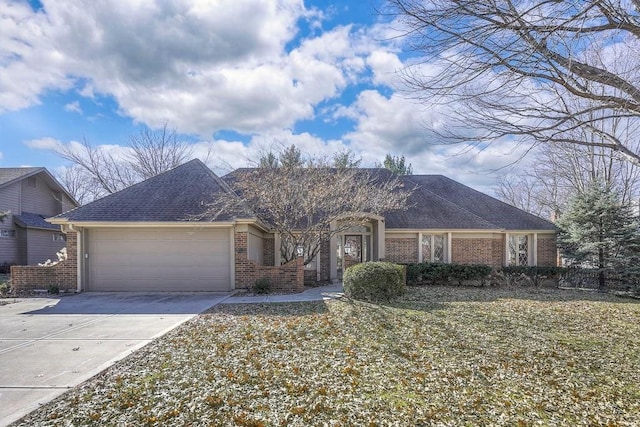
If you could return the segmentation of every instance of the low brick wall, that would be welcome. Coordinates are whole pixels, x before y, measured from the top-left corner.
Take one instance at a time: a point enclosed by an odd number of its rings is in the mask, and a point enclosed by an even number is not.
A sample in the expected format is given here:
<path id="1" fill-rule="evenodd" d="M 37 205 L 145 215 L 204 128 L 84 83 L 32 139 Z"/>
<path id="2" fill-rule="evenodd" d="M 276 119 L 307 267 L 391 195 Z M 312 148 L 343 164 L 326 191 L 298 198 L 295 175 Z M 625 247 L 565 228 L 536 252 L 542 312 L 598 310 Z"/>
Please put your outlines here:
<path id="1" fill-rule="evenodd" d="M 234 239 L 235 249 L 235 289 L 249 289 L 257 280 L 265 277 L 270 279 L 271 283 L 271 289 L 277 291 L 299 292 L 304 290 L 304 284 L 305 272 L 302 257 L 280 266 L 262 265 L 248 259 L 247 254 L 247 232 L 237 232 Z"/>
<path id="2" fill-rule="evenodd" d="M 236 261 L 236 289 L 250 289 L 258 279 L 269 278 L 271 283 L 271 290 L 277 291 L 300 292 L 304 290 L 304 272 L 305 274 L 302 257 L 281 266 L 266 266 L 258 264 L 250 260 L 246 260 L 240 263 L 242 267 L 238 268 L 239 261 Z"/>
<path id="3" fill-rule="evenodd" d="M 76 291 L 77 287 L 77 233 L 67 233 L 67 259 L 51 266 L 12 266 L 10 271 L 12 287 L 18 291 L 27 291 L 39 289 L 48 290 L 50 286 L 55 286 L 61 291 Z"/>
<path id="4" fill-rule="evenodd" d="M 13 289 L 18 290 L 25 290 L 29 291 L 42 289 L 47 290 L 52 286 L 56 287 L 61 291 L 76 291 L 76 284 L 74 278 L 67 267 L 61 263 L 51 266 L 11 266 L 11 281 Z"/>

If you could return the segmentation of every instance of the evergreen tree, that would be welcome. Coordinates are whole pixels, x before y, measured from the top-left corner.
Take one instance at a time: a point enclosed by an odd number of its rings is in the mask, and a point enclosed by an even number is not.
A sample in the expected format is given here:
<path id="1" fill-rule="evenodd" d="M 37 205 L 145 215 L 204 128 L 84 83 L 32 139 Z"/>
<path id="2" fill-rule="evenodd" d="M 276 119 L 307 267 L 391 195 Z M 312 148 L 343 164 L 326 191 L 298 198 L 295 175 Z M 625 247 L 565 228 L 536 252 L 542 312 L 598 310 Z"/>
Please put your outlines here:
<path id="1" fill-rule="evenodd" d="M 398 175 L 411 175 L 413 172 L 411 163 L 407 164 L 404 156 L 398 157 L 387 154 L 383 163 L 383 167 Z"/>
<path id="2" fill-rule="evenodd" d="M 570 200 L 568 211 L 557 221 L 560 231 L 558 239 L 563 255 L 576 265 L 597 268 L 598 274 L 599 289 L 603 290 L 606 286 L 607 277 L 614 274 L 631 279 L 639 273 L 640 253 L 640 237 L 638 218 L 634 214 L 631 206 L 622 204 L 620 195 L 600 182 L 594 182 L 592 186 Z"/>

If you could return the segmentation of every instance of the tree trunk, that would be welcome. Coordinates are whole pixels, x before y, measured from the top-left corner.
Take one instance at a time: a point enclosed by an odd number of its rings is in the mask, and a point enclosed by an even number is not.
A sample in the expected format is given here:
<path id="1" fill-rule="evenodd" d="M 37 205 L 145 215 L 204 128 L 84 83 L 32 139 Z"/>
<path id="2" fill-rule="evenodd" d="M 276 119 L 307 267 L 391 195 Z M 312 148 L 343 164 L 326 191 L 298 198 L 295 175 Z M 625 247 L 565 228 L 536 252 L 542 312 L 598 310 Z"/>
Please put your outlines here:
<path id="1" fill-rule="evenodd" d="M 606 276 L 604 268 L 605 267 L 604 258 L 604 250 L 600 247 L 598 251 L 599 265 L 599 271 L 598 275 L 599 283 L 598 290 L 602 292 L 606 291 Z"/>

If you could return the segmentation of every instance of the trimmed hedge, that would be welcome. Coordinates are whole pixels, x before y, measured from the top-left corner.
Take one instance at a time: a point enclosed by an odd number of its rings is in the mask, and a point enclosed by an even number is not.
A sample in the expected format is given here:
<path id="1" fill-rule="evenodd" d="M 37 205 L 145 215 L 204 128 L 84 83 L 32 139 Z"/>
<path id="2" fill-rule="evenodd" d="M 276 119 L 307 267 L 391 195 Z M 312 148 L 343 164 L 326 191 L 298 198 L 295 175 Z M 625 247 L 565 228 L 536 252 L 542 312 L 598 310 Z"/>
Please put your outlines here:
<path id="1" fill-rule="evenodd" d="M 388 262 L 367 262 L 354 265 L 346 269 L 343 279 L 344 292 L 346 296 L 354 299 L 370 301 L 387 301 L 401 295 L 404 291 L 405 282 L 404 273 L 404 266 Z"/>
<path id="2" fill-rule="evenodd" d="M 487 281 L 492 271 L 492 267 L 482 264 L 474 264 L 470 265 L 456 264 L 424 263 L 407 264 L 407 283 L 413 285 L 423 284 L 432 285 L 445 285 L 455 283 L 462 285 L 464 281 L 479 281 L 482 285 Z"/>

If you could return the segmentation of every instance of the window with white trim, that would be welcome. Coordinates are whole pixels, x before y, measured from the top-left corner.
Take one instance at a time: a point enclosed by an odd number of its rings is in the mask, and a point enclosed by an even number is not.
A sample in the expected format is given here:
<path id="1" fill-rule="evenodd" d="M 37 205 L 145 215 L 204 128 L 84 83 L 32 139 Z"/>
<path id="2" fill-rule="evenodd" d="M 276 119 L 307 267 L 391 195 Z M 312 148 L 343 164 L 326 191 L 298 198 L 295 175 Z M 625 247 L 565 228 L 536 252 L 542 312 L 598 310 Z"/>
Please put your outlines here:
<path id="1" fill-rule="evenodd" d="M 61 241 L 66 241 L 66 235 L 63 233 L 53 233 L 52 238 L 52 239 L 54 242 Z"/>
<path id="2" fill-rule="evenodd" d="M 509 234 L 508 251 L 508 265 L 519 266 L 525 266 L 529 265 L 529 244 L 530 240 L 528 235 L 524 234 Z"/>
<path id="3" fill-rule="evenodd" d="M 446 244 L 447 240 L 445 234 L 422 234 L 422 262 L 446 262 Z"/>

